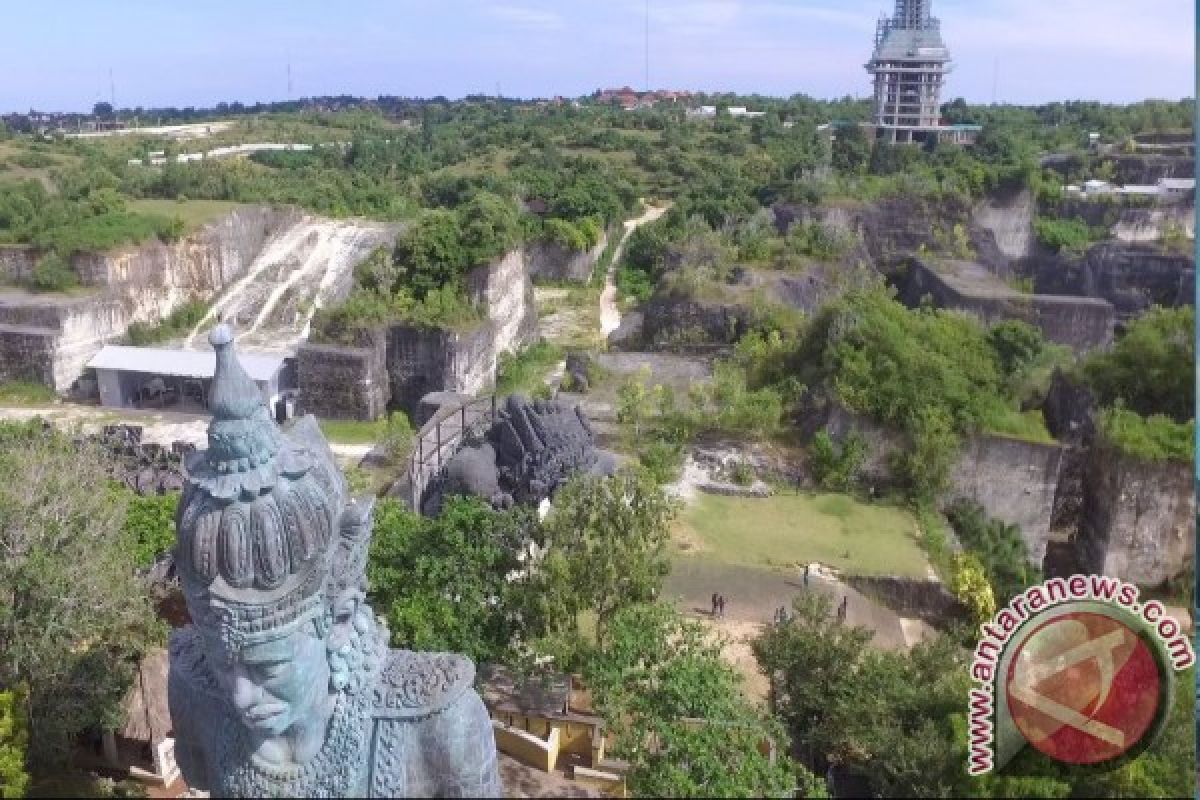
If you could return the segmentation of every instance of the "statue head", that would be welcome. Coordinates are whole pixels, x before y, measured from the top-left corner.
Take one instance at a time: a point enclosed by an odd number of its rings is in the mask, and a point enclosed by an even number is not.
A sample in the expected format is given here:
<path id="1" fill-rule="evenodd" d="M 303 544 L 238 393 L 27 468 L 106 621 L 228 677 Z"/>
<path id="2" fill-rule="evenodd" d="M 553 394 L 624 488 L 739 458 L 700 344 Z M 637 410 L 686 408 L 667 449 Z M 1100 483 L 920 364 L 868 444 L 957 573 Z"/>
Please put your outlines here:
<path id="1" fill-rule="evenodd" d="M 247 728 L 262 739 L 284 736 L 298 726 L 327 721 L 337 693 L 361 690 L 357 676 L 373 664 L 386 648 L 386 636 L 365 604 L 365 562 L 370 539 L 372 503 L 347 501 L 347 487 L 312 417 L 303 418 L 286 434 L 277 427 L 257 386 L 237 361 L 231 328 L 221 323 L 209 335 L 216 352 L 208 449 L 191 454 L 186 464 L 187 480 L 177 516 L 177 564 L 187 604 L 223 693 Z"/>

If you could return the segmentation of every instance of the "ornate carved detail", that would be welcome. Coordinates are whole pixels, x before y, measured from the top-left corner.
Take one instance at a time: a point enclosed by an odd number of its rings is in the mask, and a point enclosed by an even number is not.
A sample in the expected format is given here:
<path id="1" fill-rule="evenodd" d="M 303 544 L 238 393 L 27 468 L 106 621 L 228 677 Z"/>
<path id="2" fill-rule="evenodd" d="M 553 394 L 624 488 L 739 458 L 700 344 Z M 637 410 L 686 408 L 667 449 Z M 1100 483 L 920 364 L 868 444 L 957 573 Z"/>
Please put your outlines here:
<path id="1" fill-rule="evenodd" d="M 379 684 L 374 694 L 374 707 L 376 715 L 388 717 L 419 717 L 443 711 L 471 686 L 474 678 L 474 665 L 461 655 L 417 653 L 407 651 L 393 651 L 380 676 Z"/>

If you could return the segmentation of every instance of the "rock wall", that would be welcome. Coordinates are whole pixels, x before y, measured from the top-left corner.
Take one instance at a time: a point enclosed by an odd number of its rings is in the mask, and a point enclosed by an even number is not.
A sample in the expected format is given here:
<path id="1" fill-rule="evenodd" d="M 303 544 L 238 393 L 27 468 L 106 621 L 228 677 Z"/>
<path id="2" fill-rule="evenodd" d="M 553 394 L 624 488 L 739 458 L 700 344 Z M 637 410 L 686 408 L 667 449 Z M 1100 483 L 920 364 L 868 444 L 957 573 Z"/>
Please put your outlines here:
<path id="1" fill-rule="evenodd" d="M 1182 232 L 1189 239 L 1195 239 L 1195 208 L 1191 205 L 1179 205 L 1149 209 L 1127 209 L 1122 212 L 1112 232 L 1116 239 L 1121 242 L 1149 244 L 1156 243 L 1170 230 L 1174 229 Z"/>
<path id="2" fill-rule="evenodd" d="M 1008 288 L 980 266 L 966 262 L 945 262 L 935 265 L 911 257 L 906 271 L 897 279 L 900 301 L 911 307 L 917 307 L 927 294 L 937 306 L 966 311 L 989 323 L 1010 319 L 1021 319 L 1040 329 L 1049 340 L 1070 346 L 1079 353 L 1109 346 L 1113 338 L 1114 308 L 1101 298 L 1050 294 L 1024 294 Z"/>
<path id="3" fill-rule="evenodd" d="M 527 253 L 522 247 L 511 252 L 496 263 L 473 270 L 467 276 L 467 291 L 472 300 L 484 308 L 495 339 L 494 352 L 513 352 L 533 341 L 537 334 L 537 320 L 533 288 L 527 264 Z"/>
<path id="4" fill-rule="evenodd" d="M 752 309 L 734 302 L 723 303 L 702 301 L 657 294 L 643 308 L 642 345 L 652 350 L 681 352 L 734 343 L 748 330 L 752 320 Z"/>
<path id="5" fill-rule="evenodd" d="M 424 395 L 444 391 L 476 395 L 494 384 L 499 353 L 515 351 L 532 342 L 538 333 L 532 283 L 527 271 L 525 250 L 518 249 L 491 265 L 473 270 L 467 277 L 467 294 L 485 310 L 485 318 L 476 324 L 452 329 L 399 324 L 364 334 L 360 348 L 341 348 L 308 344 L 300 348 L 299 383 L 303 405 L 319 417 L 373 419 L 389 408 L 398 408 L 415 415 Z M 355 382 L 355 388 L 349 388 L 347 381 Z"/>
<path id="6" fill-rule="evenodd" d="M 1029 255 L 1033 247 L 1033 221 L 1035 210 L 1034 199 L 1031 190 L 1023 188 L 1017 191 L 1001 192 L 985 200 L 973 210 L 972 221 L 981 228 L 991 232 L 995 243 L 1002 256 L 1014 262 Z"/>
<path id="7" fill-rule="evenodd" d="M 1064 448 L 1058 445 L 1045 445 L 996 436 L 977 436 L 966 440 L 951 476 L 951 487 L 940 500 L 944 506 L 962 498 L 977 501 L 990 516 L 1020 527 L 1032 564 L 1041 565 L 1050 531 L 1059 479 L 1062 470 Z M 868 442 L 868 454 L 863 467 L 863 478 L 872 488 L 886 488 L 894 483 L 888 463 L 890 453 L 905 446 L 903 435 L 849 411 L 834 403 L 806 419 L 801 431 L 807 436 L 826 428 L 836 440 L 854 431 Z"/>
<path id="8" fill-rule="evenodd" d="M 1114 307 L 1118 319 L 1126 320 L 1144 312 L 1154 305 L 1174 307 L 1193 303 L 1195 294 L 1195 261 L 1191 255 L 1165 253 L 1156 246 L 1118 242 L 1104 242 L 1093 247 L 1080 259 L 1042 252 L 1027 260 L 1023 268 L 1034 280 L 1035 290 L 1040 293 L 1084 296 L 1104 299 Z"/>
<path id="9" fill-rule="evenodd" d="M 498 353 L 497 338 L 491 324 L 486 322 L 469 329 L 459 330 L 421 328 L 407 325 L 393 325 L 387 331 L 386 364 L 392 407 L 402 409 L 411 414 L 415 413 L 422 397 L 431 392 L 450 391 L 473 395 L 480 393 L 494 383 Z M 302 392 L 308 392 L 302 383 Z"/>
<path id="10" fill-rule="evenodd" d="M 1114 576 L 1145 586 L 1157 586 L 1194 568 L 1195 536 L 1194 525 L 1196 510 L 1191 464 L 1143 462 L 1099 445 L 1092 448 L 1084 467 L 1082 524 L 1076 543 L 1077 558 L 1085 569 Z"/>
<path id="11" fill-rule="evenodd" d="M 303 214 L 295 210 L 253 206 L 236 209 L 193 234 L 173 243 L 166 243 L 153 239 L 136 247 L 101 253 L 78 253 L 72 259 L 72 265 L 84 286 L 176 288 L 191 292 L 211 294 L 223 288 L 242 274 L 273 233 L 300 220 Z"/>
<path id="12" fill-rule="evenodd" d="M 211 296 L 241 275 L 273 231 L 298 219 L 298 212 L 255 207 L 237 209 L 216 222 L 172 245 L 155 240 L 139 246 L 106 253 L 79 253 L 71 261 L 88 292 L 68 295 L 31 293 L 16 289 L 0 295 L 0 351 L 6 355 L 0 374 L 25 376 L 61 391 L 67 390 L 82 372 L 88 360 L 106 344 L 123 335 L 133 322 L 154 324 L 189 299 Z M 5 258 L 12 275 L 20 273 L 37 254 L 17 255 L 12 248 Z"/>
<path id="13" fill-rule="evenodd" d="M 6 284 L 15 285 L 24 283 L 30 278 L 39 256 L 39 252 L 35 248 L 19 245 L 0 245 L 0 285 Z"/>
<path id="14" fill-rule="evenodd" d="M 569 249 L 555 242 L 539 241 L 527 245 L 527 264 L 530 277 L 535 280 L 541 280 L 585 284 L 590 281 L 595 267 L 608 244 L 608 234 L 603 234 L 597 245 L 590 250 L 582 252 Z"/>
<path id="15" fill-rule="evenodd" d="M 362 333 L 360 347 L 348 347 L 304 343 L 297 350 L 297 373 L 304 413 L 310 413 L 322 418 L 374 420 L 386 413 L 390 392 L 386 361 L 386 338 L 379 330 Z"/>
<path id="16" fill-rule="evenodd" d="M 970 438 L 965 444 L 951 479 L 953 485 L 945 500 L 969 499 L 979 503 L 990 516 L 1019 527 L 1032 564 L 1040 567 L 1044 559 L 1054 513 L 1056 496 L 1064 462 L 1064 448 L 1060 445 L 1047 445 L 996 436 L 979 436 Z"/>

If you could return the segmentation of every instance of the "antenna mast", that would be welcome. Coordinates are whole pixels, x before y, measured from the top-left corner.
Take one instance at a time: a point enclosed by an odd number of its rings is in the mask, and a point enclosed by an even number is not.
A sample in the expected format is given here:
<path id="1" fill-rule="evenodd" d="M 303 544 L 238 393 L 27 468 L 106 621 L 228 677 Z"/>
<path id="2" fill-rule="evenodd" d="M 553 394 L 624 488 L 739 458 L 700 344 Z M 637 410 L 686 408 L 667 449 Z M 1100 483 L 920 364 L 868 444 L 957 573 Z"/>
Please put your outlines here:
<path id="1" fill-rule="evenodd" d="M 293 99 L 293 85 L 290 58 L 290 51 L 288 51 L 287 56 L 287 98 L 289 103 L 291 103 Z"/>
<path id="2" fill-rule="evenodd" d="M 109 73 L 110 83 L 110 105 L 112 106 L 114 113 L 116 109 L 115 92 L 115 84 L 113 76 L 113 71 L 110 65 Z"/>
<path id="3" fill-rule="evenodd" d="M 644 35 L 645 47 L 645 90 L 648 94 L 650 90 L 650 55 L 649 32 L 650 25 L 649 4 L 649 0 L 645 0 L 645 31 Z"/>

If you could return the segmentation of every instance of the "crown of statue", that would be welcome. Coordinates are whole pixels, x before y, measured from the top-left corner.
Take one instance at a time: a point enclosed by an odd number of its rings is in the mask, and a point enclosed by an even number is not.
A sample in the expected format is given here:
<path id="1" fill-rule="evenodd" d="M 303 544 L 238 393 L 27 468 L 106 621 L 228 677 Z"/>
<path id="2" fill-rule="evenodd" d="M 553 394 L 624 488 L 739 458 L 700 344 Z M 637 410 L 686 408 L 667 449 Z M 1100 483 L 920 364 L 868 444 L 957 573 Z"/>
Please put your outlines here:
<path id="1" fill-rule="evenodd" d="M 358 579 L 346 573 L 360 570 L 370 533 L 358 511 L 343 516 L 347 488 L 312 417 L 305 417 L 286 435 L 276 425 L 256 384 L 243 369 L 234 350 L 232 329 L 221 323 L 209 335 L 217 357 L 209 402 L 213 418 L 208 429 L 209 448 L 192 454 L 185 465 L 187 480 L 177 516 L 177 557 L 181 581 L 194 624 L 235 652 L 248 643 L 276 638 L 328 613 L 334 591 Z"/>

